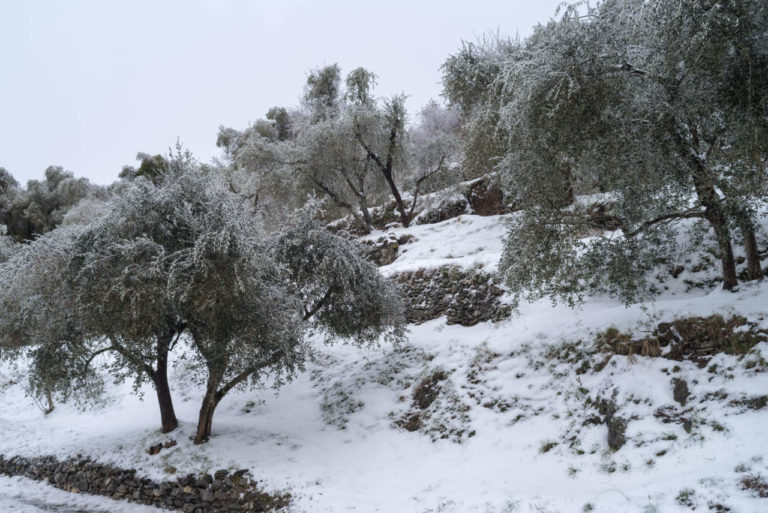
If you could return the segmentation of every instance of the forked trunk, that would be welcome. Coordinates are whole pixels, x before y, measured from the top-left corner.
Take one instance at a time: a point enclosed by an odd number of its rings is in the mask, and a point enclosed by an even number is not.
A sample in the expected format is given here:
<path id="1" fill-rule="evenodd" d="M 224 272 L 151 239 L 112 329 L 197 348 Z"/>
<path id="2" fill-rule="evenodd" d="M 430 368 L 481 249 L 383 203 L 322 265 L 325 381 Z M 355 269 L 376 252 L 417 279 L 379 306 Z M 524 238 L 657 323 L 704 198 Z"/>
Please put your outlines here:
<path id="1" fill-rule="evenodd" d="M 397 209 L 404 227 L 408 227 L 411 220 L 401 196 L 392 176 L 392 171 L 383 173 L 386 181 L 395 200 Z"/>
<path id="2" fill-rule="evenodd" d="M 364 227 L 369 233 L 373 228 L 373 223 L 365 199 L 361 198 L 360 201 L 360 208 Z"/>
<path id="3" fill-rule="evenodd" d="M 694 163 L 696 169 L 693 178 L 695 188 L 699 201 L 704 208 L 704 217 L 714 229 L 719 248 L 723 277 L 723 288 L 729 291 L 738 285 L 735 260 L 731 242 L 731 237 L 727 219 L 720 199 L 702 163 L 697 159 Z"/>
<path id="4" fill-rule="evenodd" d="M 212 427 L 212 421 L 216 406 L 218 405 L 219 400 L 216 394 L 215 387 L 209 387 L 203 401 L 200 411 L 196 434 L 194 440 L 194 444 L 197 445 L 207 442 L 210 438 Z"/>

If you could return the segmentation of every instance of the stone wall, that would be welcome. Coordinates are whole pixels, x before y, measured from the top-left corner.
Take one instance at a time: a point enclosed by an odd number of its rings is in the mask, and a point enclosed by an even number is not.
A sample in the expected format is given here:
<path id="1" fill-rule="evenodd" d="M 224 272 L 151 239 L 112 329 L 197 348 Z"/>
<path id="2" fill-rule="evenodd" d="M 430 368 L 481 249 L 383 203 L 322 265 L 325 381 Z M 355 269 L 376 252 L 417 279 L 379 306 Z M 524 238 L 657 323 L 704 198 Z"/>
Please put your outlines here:
<path id="1" fill-rule="evenodd" d="M 406 304 L 406 318 L 408 322 L 417 324 L 443 316 L 447 316 L 447 324 L 459 324 L 465 326 L 471 326 L 484 321 L 498 321 L 509 317 L 511 313 L 511 306 L 502 302 L 501 298 L 504 294 L 499 277 L 478 269 L 463 270 L 453 265 L 430 270 L 421 269 L 416 271 L 400 273 L 394 277 L 400 283 Z"/>
<path id="2" fill-rule="evenodd" d="M 0 474 L 11 476 L 21 476 L 39 481 L 46 481 L 51 485 L 69 492 L 97 495 L 188 513 L 239 512 L 264 512 L 277 510 L 288 505 L 291 496 L 284 494 L 271 495 L 258 490 L 256 483 L 247 476 L 248 471 L 243 470 L 231 473 L 226 470 L 217 471 L 214 475 L 207 474 L 196 476 L 191 474 L 172 481 L 157 482 L 136 475 L 136 471 L 117 468 L 80 457 L 61 461 L 51 456 L 28 458 L 17 456 L 7 459 L 0 454 Z"/>

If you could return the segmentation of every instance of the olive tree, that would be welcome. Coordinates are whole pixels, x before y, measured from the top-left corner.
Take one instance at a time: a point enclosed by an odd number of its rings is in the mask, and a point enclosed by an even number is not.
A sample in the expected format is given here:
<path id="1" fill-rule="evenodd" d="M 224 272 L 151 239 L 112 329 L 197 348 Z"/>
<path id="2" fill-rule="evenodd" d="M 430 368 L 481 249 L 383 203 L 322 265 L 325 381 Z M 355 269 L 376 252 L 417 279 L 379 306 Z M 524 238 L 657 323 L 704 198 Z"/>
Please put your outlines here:
<path id="1" fill-rule="evenodd" d="M 290 113 L 286 122 L 283 115 L 287 112 L 272 109 L 268 115 L 271 121 L 259 120 L 243 132 L 220 127 L 218 142 L 235 168 L 248 169 L 274 185 L 276 177 L 284 177 L 280 183 L 291 187 L 271 187 L 271 193 L 288 190 L 304 199 L 309 192 L 327 198 L 330 205 L 353 217 L 365 232 L 373 228 L 371 208 L 391 197 L 401 223 L 407 227 L 418 213 L 420 195 L 424 190 L 456 180 L 454 163 L 460 156 L 460 141 L 457 124 L 450 122 L 452 111 L 442 112 L 433 105 L 427 106 L 419 120 L 424 123 L 413 127 L 409 124 L 404 95 L 396 95 L 390 98 L 376 98 L 373 93 L 376 75 L 362 67 L 352 70 L 342 83 L 339 65 L 331 65 L 311 72 L 306 83 L 301 109 Z M 280 128 L 290 124 L 290 131 Z M 438 124 L 439 114 L 445 114 Z"/>
<path id="2" fill-rule="evenodd" d="M 156 184 L 143 177 L 137 178 L 108 203 L 96 209 L 96 216 L 55 230 L 28 245 L 2 267 L 6 281 L 15 285 L 0 291 L 0 299 L 5 306 L 0 333 L 8 347 L 26 348 L 33 356 L 31 381 L 44 383 L 66 399 L 73 390 L 82 389 L 81 382 L 99 383 L 95 362 L 101 362 L 105 371 L 117 381 L 132 379 L 136 389 L 145 382 L 151 382 L 157 394 L 162 430 L 167 433 L 177 427 L 168 378 L 169 355 L 184 331 L 185 323 L 167 288 L 170 270 L 167 253 L 184 245 L 189 228 L 180 222 L 178 211 L 191 196 L 169 197 L 167 185 L 196 165 L 189 154 L 178 151 L 169 157 L 167 176 Z M 99 387 L 88 387 L 88 399 L 98 394 Z M 96 359 L 100 354 L 110 354 L 112 359 Z"/>
<path id="3" fill-rule="evenodd" d="M 74 399 L 87 402 L 98 397 L 102 389 L 102 380 L 89 365 L 98 343 L 89 339 L 80 327 L 74 298 L 66 270 L 73 251 L 74 243 L 80 232 L 80 227 L 58 228 L 28 244 L 18 244 L 8 260 L 0 264 L 0 281 L 3 285 L 0 291 L 0 357 L 8 360 L 29 362 L 30 369 L 27 392 L 38 400 L 47 399 L 47 414 L 53 409 L 53 397 L 63 400 Z"/>
<path id="4" fill-rule="evenodd" d="M 472 42 L 463 42 L 459 51 L 448 57 L 441 67 L 443 90 L 443 95 L 451 107 L 457 110 L 461 121 L 461 132 L 463 140 L 463 157 L 461 161 L 465 175 L 469 178 L 475 178 L 495 171 L 507 150 L 509 143 L 505 128 L 500 122 L 500 105 L 502 85 L 499 80 L 504 62 L 514 55 L 521 46 L 519 41 L 502 37 L 498 35 L 489 35 Z"/>
<path id="5" fill-rule="evenodd" d="M 28 241 L 59 226 L 68 210 L 88 196 L 94 196 L 104 199 L 109 195 L 105 188 L 91 184 L 86 178 L 76 178 L 73 174 L 59 166 L 50 166 L 45 170 L 45 180 L 30 180 L 24 188 L 18 187 L 7 172 L 1 174 L 5 174 L 6 178 L 0 177 L 0 208 L 1 220 L 7 227 L 7 234 L 19 241 Z"/>
<path id="6" fill-rule="evenodd" d="M 646 291 L 643 281 L 646 273 L 666 252 L 674 222 L 698 218 L 711 232 L 717 244 L 724 288 L 731 289 L 738 283 L 733 249 L 733 228 L 741 230 L 750 262 L 746 279 L 759 279 L 762 274 L 755 249 L 753 213 L 765 196 L 768 147 L 768 57 L 764 27 L 768 14 L 762 2 L 654 1 L 610 0 L 591 7 L 580 4 L 566 8 L 560 19 L 537 28 L 531 37 L 504 60 L 495 83 L 499 105 L 499 123 L 508 137 L 506 153 L 499 165 L 509 190 L 526 210 L 512 227 L 501 266 L 510 284 L 521 293 L 536 297 L 553 294 L 571 297 L 591 288 L 605 288 L 629 301 Z M 574 195 L 607 192 L 619 232 L 595 231 L 594 220 L 580 214 L 584 207 L 573 203 Z"/>
<path id="7" fill-rule="evenodd" d="M 215 409 L 226 394 L 235 388 L 261 385 L 268 376 L 277 384 L 289 379 L 301 368 L 309 350 L 305 335 L 313 325 L 326 332 L 329 340 L 348 339 L 358 343 L 371 343 L 384 337 L 395 341 L 402 337 L 404 323 L 401 303 L 394 285 L 381 277 L 376 268 L 363 259 L 354 244 L 317 227 L 305 213 L 278 234 L 268 234 L 244 204 L 224 183 L 213 181 L 197 194 L 199 208 L 186 210 L 188 224 L 193 227 L 193 244 L 170 255 L 173 270 L 169 287 L 183 313 L 193 351 L 188 363 L 205 386 L 195 439 L 196 444 L 206 442 L 211 434 Z"/>

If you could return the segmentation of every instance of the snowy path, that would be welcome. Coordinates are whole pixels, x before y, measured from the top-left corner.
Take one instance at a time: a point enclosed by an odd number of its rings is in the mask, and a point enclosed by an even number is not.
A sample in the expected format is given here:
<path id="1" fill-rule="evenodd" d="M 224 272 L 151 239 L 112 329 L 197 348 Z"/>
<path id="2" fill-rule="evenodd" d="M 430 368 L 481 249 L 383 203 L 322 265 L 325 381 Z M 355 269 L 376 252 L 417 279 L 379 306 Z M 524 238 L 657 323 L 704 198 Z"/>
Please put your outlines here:
<path id="1" fill-rule="evenodd" d="M 53 512 L 58 513 L 157 513 L 164 511 L 156 508 L 117 501 L 104 497 L 69 493 L 45 484 L 23 478 L 0 476 L 0 512 L 29 513 Z"/>

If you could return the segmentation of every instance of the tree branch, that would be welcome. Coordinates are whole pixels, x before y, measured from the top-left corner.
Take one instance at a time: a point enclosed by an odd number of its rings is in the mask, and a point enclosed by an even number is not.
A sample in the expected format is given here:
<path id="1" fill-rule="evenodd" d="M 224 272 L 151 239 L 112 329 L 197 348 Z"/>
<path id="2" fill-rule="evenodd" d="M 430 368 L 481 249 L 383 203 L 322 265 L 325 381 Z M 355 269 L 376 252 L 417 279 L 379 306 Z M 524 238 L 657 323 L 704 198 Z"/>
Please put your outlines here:
<path id="1" fill-rule="evenodd" d="M 417 179 L 416 183 L 416 187 L 414 191 L 414 195 L 408 215 L 409 219 L 413 219 L 413 216 L 417 201 L 420 191 L 421 184 L 426 180 L 441 170 L 445 159 L 445 155 L 443 155 L 435 169 Z"/>
<path id="2" fill-rule="evenodd" d="M 302 320 L 306 321 L 313 317 L 324 305 L 327 300 L 337 289 L 337 287 L 331 286 L 322 298 L 309 310 L 305 309 L 305 313 Z"/>
<path id="3" fill-rule="evenodd" d="M 83 366 L 82 374 L 84 375 L 94 358 L 99 355 L 112 350 L 118 349 L 113 345 L 113 346 L 106 347 L 93 352 L 90 356 L 86 361 Z"/>
<path id="4" fill-rule="evenodd" d="M 146 372 L 149 376 L 153 376 L 155 373 L 154 369 L 148 365 L 139 358 L 132 354 L 125 348 L 118 343 L 114 336 L 110 335 L 109 338 L 113 345 L 115 351 L 119 354 L 125 358 L 131 363 L 140 369 Z"/>
<path id="5" fill-rule="evenodd" d="M 692 211 L 671 213 L 659 216 L 643 223 L 636 229 L 630 232 L 624 232 L 626 238 L 631 238 L 637 235 L 646 229 L 654 225 L 662 222 L 676 219 L 695 218 L 704 218 L 704 212 L 699 210 Z"/>
<path id="6" fill-rule="evenodd" d="M 214 395 L 216 403 L 217 403 L 231 390 L 259 370 L 277 363 L 283 354 L 283 350 L 277 350 L 268 361 L 247 368 L 233 378 L 222 387 L 216 391 Z"/>

